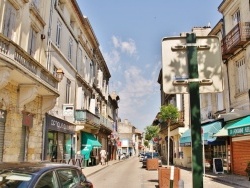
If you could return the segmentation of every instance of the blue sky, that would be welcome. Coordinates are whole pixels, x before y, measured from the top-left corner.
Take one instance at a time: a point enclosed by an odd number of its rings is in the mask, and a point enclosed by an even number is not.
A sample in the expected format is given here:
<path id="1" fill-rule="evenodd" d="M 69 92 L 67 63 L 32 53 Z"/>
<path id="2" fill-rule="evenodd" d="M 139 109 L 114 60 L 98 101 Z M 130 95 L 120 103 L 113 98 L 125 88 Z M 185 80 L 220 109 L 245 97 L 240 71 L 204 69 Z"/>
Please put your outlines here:
<path id="1" fill-rule="evenodd" d="M 160 88 L 157 81 L 161 67 L 161 41 L 163 37 L 178 36 L 182 32 L 190 32 L 193 27 L 200 27 L 211 25 L 212 29 L 223 16 L 218 11 L 218 7 L 223 0 L 142 0 L 77 0 L 78 3 L 84 16 L 87 16 L 89 20 L 100 45 L 101 50 L 111 74 L 111 78 L 109 84 L 110 93 L 115 90 L 120 98 L 118 114 L 122 121 L 126 119 L 142 132 L 146 126 L 151 125 L 156 115 L 160 109 Z"/>

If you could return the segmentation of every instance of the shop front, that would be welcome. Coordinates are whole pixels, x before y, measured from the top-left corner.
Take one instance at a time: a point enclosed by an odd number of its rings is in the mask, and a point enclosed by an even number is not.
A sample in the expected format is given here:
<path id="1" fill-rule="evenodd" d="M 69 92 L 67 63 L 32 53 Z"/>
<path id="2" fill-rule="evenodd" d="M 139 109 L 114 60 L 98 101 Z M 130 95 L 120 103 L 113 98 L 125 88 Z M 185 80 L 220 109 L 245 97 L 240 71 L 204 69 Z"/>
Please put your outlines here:
<path id="1" fill-rule="evenodd" d="M 95 165 L 99 164 L 99 155 L 100 149 L 102 146 L 101 144 L 93 134 L 85 132 L 81 132 L 81 155 L 84 161 L 84 166 Z"/>
<path id="2" fill-rule="evenodd" d="M 202 133 L 201 131 L 202 143 L 203 151 L 204 165 L 208 171 L 213 169 L 213 158 L 222 158 L 225 162 L 227 158 L 226 153 L 226 139 L 222 138 L 218 138 L 214 136 L 217 133 L 221 130 L 222 126 L 222 122 L 220 121 L 210 123 L 202 125 Z M 182 147 L 183 153 L 183 159 L 184 163 L 183 163 L 185 167 L 191 167 L 191 163 L 192 153 L 191 149 L 192 145 L 191 138 L 191 129 L 187 129 L 183 134 L 180 139 L 180 147 Z"/>
<path id="3" fill-rule="evenodd" d="M 45 139 L 45 152 L 45 160 L 48 160 L 58 162 L 64 162 L 68 163 L 69 159 L 71 159 L 75 157 L 75 141 L 73 136 L 75 132 L 75 125 L 71 123 L 56 117 L 46 114 L 46 118 Z"/>
<path id="4" fill-rule="evenodd" d="M 250 148 L 250 116 L 246 116 L 227 123 L 227 133 L 228 135 L 231 139 L 231 155 L 232 161 L 231 159 L 232 165 L 231 163 L 232 172 L 235 174 L 242 175 L 246 175 L 246 174 L 245 170 L 250 160 L 250 152 L 248 152 Z"/>

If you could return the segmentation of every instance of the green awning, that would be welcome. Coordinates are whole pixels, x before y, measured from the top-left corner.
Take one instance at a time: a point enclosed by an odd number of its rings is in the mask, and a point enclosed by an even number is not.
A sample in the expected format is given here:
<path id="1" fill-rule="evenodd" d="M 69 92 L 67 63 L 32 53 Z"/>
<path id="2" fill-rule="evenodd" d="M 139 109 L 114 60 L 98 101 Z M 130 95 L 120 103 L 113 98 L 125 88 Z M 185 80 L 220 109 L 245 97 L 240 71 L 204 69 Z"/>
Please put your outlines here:
<path id="1" fill-rule="evenodd" d="M 180 146 L 184 147 L 185 146 L 191 146 L 191 129 L 189 129 L 185 131 L 182 135 L 180 139 Z"/>
<path id="2" fill-rule="evenodd" d="M 211 123 L 202 126 L 203 133 L 202 136 L 202 140 L 204 140 L 204 144 L 208 145 L 209 144 L 216 144 L 216 137 L 214 137 L 214 133 L 215 135 L 222 127 L 222 123 L 219 121 Z M 180 146 L 191 146 L 191 129 L 188 129 L 188 130 L 184 132 L 180 139 Z"/>
<path id="3" fill-rule="evenodd" d="M 91 152 L 93 148 L 98 148 L 102 147 L 102 146 L 99 141 L 95 138 L 93 134 L 84 132 L 81 132 L 81 153 L 84 157 L 85 160 L 88 160 L 90 157 L 90 152 Z"/>
<path id="4" fill-rule="evenodd" d="M 238 121 L 234 123 L 227 128 L 228 130 L 228 135 L 231 136 L 241 135 L 250 134 L 250 116 L 245 116 L 247 117 L 244 117 L 240 119 L 238 119 Z"/>
<path id="5" fill-rule="evenodd" d="M 215 134 L 214 133 L 214 137 L 223 137 L 228 136 L 228 128 L 236 122 L 237 122 L 237 120 L 233 120 L 233 121 L 226 122 L 226 125 Z"/>

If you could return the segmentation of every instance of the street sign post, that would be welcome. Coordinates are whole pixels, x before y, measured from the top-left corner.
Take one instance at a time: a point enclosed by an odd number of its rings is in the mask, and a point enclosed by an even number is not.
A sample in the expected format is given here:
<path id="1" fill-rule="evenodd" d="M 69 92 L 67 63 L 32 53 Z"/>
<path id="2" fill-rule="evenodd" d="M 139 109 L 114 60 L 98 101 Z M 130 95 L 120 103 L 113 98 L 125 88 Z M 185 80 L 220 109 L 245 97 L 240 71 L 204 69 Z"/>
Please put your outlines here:
<path id="1" fill-rule="evenodd" d="M 200 93 L 207 93 L 220 92 L 223 90 L 223 86 L 221 66 L 222 63 L 221 58 L 221 50 L 219 40 L 216 36 L 196 37 L 195 33 L 187 33 L 186 37 L 180 37 L 164 38 L 162 42 L 162 60 L 163 66 L 162 70 L 163 82 L 163 89 L 166 94 L 170 94 L 189 93 L 190 99 L 191 121 L 191 131 L 192 153 L 192 172 L 193 188 L 203 188 L 203 166 L 201 130 L 200 113 Z"/>
<path id="2" fill-rule="evenodd" d="M 196 43 L 187 43 L 186 37 L 171 37 L 163 38 L 162 43 L 162 58 L 163 88 L 164 92 L 169 94 L 184 93 L 189 93 L 188 83 L 193 82 L 199 82 L 199 93 L 205 93 L 222 92 L 223 88 L 222 66 L 221 53 L 221 48 L 219 38 L 215 36 L 196 36 Z M 191 79 L 190 74 L 188 63 L 187 49 L 192 46 L 195 46 L 197 50 L 196 54 L 197 58 L 197 68 L 198 74 L 197 78 Z"/>

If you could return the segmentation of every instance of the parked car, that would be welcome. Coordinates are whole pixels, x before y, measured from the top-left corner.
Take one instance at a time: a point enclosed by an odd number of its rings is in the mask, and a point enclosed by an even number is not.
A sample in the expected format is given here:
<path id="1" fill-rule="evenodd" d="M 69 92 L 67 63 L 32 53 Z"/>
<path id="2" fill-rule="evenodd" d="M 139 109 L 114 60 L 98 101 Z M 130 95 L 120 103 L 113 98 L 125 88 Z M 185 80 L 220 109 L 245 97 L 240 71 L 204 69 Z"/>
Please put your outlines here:
<path id="1" fill-rule="evenodd" d="M 139 161 L 142 162 L 145 155 L 144 153 L 140 153 L 139 156 Z"/>
<path id="2" fill-rule="evenodd" d="M 142 167 L 146 167 L 147 161 L 147 159 L 157 158 L 158 160 L 159 167 L 163 166 L 162 165 L 162 162 L 161 157 L 158 152 L 146 152 L 142 161 Z"/>
<path id="3" fill-rule="evenodd" d="M 93 188 L 93 184 L 88 180 L 82 172 L 81 168 L 76 166 L 65 164 L 45 162 L 21 162 L 19 163 L 0 163 L 0 187 L 7 188 L 7 187 L 24 188 L 61 188 L 65 187 L 70 188 L 76 187 L 83 188 Z"/>

